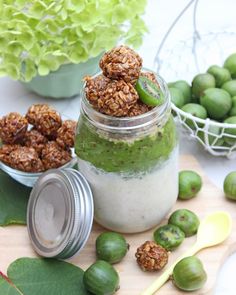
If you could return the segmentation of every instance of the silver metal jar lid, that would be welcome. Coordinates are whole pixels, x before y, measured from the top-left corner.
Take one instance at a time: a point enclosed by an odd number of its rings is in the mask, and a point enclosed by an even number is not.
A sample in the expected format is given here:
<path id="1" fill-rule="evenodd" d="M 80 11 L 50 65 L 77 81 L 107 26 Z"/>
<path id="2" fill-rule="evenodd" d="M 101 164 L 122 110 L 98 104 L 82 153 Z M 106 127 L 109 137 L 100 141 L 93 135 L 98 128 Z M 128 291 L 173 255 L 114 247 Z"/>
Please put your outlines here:
<path id="1" fill-rule="evenodd" d="M 44 173 L 40 176 L 32 190 L 28 204 L 27 213 L 27 226 L 30 239 L 35 250 L 40 255 L 46 257 L 52 257 L 64 259 L 70 258 L 81 250 L 85 244 L 91 231 L 93 219 L 93 211 L 94 213 L 92 192 L 88 183 L 82 174 L 76 170 L 71 168 L 62 170 L 54 169 L 50 170 Z"/>

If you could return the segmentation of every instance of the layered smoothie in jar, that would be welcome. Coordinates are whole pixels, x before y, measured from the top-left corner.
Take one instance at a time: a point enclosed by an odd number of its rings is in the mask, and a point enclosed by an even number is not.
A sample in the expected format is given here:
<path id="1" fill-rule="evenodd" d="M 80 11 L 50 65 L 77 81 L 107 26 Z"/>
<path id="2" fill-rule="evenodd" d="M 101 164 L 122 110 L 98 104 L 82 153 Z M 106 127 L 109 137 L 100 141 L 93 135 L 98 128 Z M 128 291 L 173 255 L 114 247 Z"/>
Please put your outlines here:
<path id="1" fill-rule="evenodd" d="M 142 60 L 134 51 L 125 46 L 120 46 L 105 54 L 100 62 L 100 66 L 103 72 L 93 77 L 87 77 L 81 104 L 81 114 L 78 122 L 75 149 L 78 158 L 79 168 L 90 184 L 93 192 L 95 209 L 95 220 L 100 224 L 109 229 L 120 232 L 133 233 L 143 231 L 158 225 L 176 202 L 178 191 L 178 146 L 175 125 L 170 110 L 170 98 L 167 86 L 161 77 L 150 71 L 142 69 Z"/>

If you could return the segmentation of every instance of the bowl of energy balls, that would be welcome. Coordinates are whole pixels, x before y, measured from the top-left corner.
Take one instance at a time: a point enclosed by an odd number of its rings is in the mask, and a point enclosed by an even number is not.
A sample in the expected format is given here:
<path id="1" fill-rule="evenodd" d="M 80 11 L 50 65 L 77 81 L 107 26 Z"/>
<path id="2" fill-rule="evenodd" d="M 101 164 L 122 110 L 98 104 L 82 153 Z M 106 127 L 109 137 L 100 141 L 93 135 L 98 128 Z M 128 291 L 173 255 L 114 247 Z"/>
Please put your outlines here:
<path id="1" fill-rule="evenodd" d="M 17 181 L 27 186 L 32 187 L 40 175 L 47 170 L 55 168 L 64 168 L 73 167 L 76 163 L 76 159 L 73 155 L 74 139 L 76 127 L 76 122 L 72 120 L 63 120 L 60 114 L 50 106 L 46 104 L 37 104 L 29 107 L 27 112 L 24 116 L 16 112 L 12 112 L 0 118 L 0 168 Z"/>

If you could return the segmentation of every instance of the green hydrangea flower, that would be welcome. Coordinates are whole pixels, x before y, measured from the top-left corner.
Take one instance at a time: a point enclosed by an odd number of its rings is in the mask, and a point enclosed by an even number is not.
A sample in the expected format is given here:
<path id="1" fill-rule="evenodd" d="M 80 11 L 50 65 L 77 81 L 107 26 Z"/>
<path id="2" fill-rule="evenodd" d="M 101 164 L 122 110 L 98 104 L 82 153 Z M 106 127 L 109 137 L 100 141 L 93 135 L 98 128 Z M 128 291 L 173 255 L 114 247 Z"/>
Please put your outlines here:
<path id="1" fill-rule="evenodd" d="M 87 61 L 90 57 L 94 57 L 106 50 L 110 49 L 114 46 L 121 40 L 125 43 L 134 47 L 138 47 L 142 41 L 142 36 L 147 30 L 144 22 L 141 17 L 142 13 L 144 12 L 147 0 L 58 0 L 54 1 L 48 0 L 36 0 L 32 1 L 16 0 L 0 0 L 0 9 L 1 13 L 0 24 L 0 76 L 7 75 L 16 80 L 29 81 L 36 75 L 46 75 L 51 71 L 56 71 L 63 63 L 78 63 Z"/>

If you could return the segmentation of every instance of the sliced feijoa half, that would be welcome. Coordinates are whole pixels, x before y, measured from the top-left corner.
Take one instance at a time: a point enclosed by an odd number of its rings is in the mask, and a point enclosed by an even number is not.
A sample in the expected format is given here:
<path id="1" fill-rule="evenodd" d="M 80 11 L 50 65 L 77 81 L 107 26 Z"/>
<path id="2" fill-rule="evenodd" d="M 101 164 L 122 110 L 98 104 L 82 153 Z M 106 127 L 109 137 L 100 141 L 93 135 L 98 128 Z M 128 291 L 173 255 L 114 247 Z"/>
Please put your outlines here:
<path id="1" fill-rule="evenodd" d="M 159 89 L 157 84 L 153 83 L 152 81 L 145 77 L 141 76 L 137 81 L 135 87 L 139 95 L 140 100 L 147 105 L 152 106 L 158 106 L 164 103 L 164 96 L 161 90 L 162 89 Z"/>

